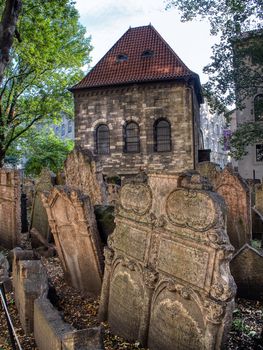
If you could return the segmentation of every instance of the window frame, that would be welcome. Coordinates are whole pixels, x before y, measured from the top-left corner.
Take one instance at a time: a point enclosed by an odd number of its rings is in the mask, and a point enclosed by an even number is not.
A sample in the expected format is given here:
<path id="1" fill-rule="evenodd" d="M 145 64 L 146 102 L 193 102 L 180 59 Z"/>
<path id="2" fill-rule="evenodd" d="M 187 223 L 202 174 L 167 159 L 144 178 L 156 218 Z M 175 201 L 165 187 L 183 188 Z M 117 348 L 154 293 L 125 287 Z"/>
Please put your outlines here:
<path id="1" fill-rule="evenodd" d="M 165 118 L 157 118 L 159 119 L 155 120 L 153 127 L 154 145 L 154 152 L 159 153 L 171 152 L 172 151 L 172 147 L 171 128 L 171 124 L 169 120 Z M 158 149 L 158 145 L 159 147 L 160 145 L 160 139 L 158 143 L 158 124 L 162 122 L 166 122 L 168 127 L 167 129 L 169 130 L 169 136 L 168 134 L 169 139 L 167 142 L 168 145 L 169 143 L 169 151 L 168 149 L 162 150 Z M 159 145 L 158 144 L 159 142 Z"/>
<path id="2" fill-rule="evenodd" d="M 124 143 L 124 147 L 123 149 L 124 153 L 140 153 L 140 147 L 141 149 L 140 140 L 140 128 L 138 123 L 132 120 L 125 123 L 123 133 Z M 137 135 L 133 136 L 127 135 L 127 128 L 133 124 L 136 126 L 137 131 Z M 135 150 L 130 150 L 128 149 L 128 145 L 137 145 L 137 149 Z M 128 138 L 136 138 L 137 136 L 137 140 L 135 141 L 127 141 Z"/>
<path id="3" fill-rule="evenodd" d="M 102 123 L 98 125 L 97 124 L 95 131 L 95 141 L 94 139 L 95 147 L 95 153 L 99 155 L 106 155 L 110 154 L 110 130 L 107 124 L 103 123 Z M 106 151 L 102 151 L 103 147 L 103 143 L 99 144 L 100 141 L 98 136 L 99 132 L 99 129 L 103 127 L 106 127 L 107 129 L 108 138 L 101 139 L 103 140 L 107 140 L 107 149 Z M 104 133 L 106 133 L 105 130 Z"/>
<path id="4" fill-rule="evenodd" d="M 255 122 L 263 122 L 263 93 L 259 93 L 254 97 L 253 104 L 254 118 Z M 261 116 L 260 114 L 256 114 L 258 113 L 256 105 L 256 101 L 258 98 L 262 100 L 262 107 Z"/>

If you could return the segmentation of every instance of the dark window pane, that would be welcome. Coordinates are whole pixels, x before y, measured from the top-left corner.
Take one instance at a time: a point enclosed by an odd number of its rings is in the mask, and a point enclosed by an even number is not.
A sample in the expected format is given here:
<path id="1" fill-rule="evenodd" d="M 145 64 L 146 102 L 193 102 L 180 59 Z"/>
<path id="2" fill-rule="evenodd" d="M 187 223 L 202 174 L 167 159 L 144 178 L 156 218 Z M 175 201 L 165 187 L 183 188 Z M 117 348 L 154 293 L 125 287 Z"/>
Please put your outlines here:
<path id="1" fill-rule="evenodd" d="M 99 125 L 96 131 L 96 149 L 98 154 L 109 154 L 110 148 L 110 143 L 109 130 L 107 126 L 105 125 Z"/>
<path id="2" fill-rule="evenodd" d="M 160 152 L 167 152 L 171 151 L 171 135 L 170 124 L 166 121 L 164 120 L 156 121 L 154 133 L 155 137 L 155 151 Z"/>
<path id="3" fill-rule="evenodd" d="M 258 144 L 260 145 L 256 145 L 256 161 L 263 161 L 263 144 Z"/>
<path id="4" fill-rule="evenodd" d="M 263 121 L 263 94 L 258 94 L 254 99 L 254 111 L 255 121 Z"/>
<path id="5" fill-rule="evenodd" d="M 139 131 L 139 127 L 136 123 L 132 122 L 130 123 L 128 123 L 125 128 L 125 151 L 127 152 L 136 153 L 140 152 L 140 144 Z"/>

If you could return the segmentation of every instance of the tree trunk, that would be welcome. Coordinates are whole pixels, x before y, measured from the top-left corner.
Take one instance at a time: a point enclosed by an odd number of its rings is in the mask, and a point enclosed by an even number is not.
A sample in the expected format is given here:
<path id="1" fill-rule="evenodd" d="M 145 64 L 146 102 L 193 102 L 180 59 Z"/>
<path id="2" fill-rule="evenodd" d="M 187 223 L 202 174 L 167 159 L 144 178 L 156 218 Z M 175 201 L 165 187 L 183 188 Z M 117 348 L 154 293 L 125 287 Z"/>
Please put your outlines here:
<path id="1" fill-rule="evenodd" d="M 22 6 L 22 0 L 5 0 L 5 7 L 2 16 L 0 24 L 0 86 L 4 75 L 4 71 L 8 64 L 10 59 L 10 50 L 12 46 L 14 37 L 16 34 L 16 26 L 18 19 Z"/>

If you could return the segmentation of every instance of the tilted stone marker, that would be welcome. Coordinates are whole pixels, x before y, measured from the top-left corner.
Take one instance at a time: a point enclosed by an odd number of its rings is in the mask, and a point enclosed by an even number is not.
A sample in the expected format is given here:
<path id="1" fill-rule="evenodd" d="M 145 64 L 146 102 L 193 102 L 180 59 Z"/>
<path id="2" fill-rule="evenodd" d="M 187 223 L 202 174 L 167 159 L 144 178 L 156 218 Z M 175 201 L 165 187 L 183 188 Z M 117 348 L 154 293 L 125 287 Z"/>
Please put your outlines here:
<path id="1" fill-rule="evenodd" d="M 21 239 L 21 203 L 20 176 L 17 170 L 4 169 L 0 169 L 0 245 L 10 249 L 16 246 L 20 245 Z"/>
<path id="2" fill-rule="evenodd" d="M 48 242 L 50 233 L 50 229 L 47 216 L 46 211 L 42 203 L 41 197 L 41 193 L 45 191 L 50 191 L 55 184 L 55 176 L 52 172 L 47 169 L 43 169 L 35 187 L 35 191 L 32 210 L 30 229 L 35 228 Z M 40 244 L 32 236 L 32 243 L 34 247 Z"/>
<path id="3" fill-rule="evenodd" d="M 201 175 L 207 177 L 216 192 L 224 198 L 227 206 L 227 231 L 231 244 L 238 250 L 245 244 L 250 242 L 252 238 L 251 227 L 250 192 L 247 183 L 238 175 L 240 174 L 234 172 L 230 165 L 221 170 L 216 164 L 208 162 L 202 162 L 204 163 L 199 163 L 197 169 Z"/>
<path id="4" fill-rule="evenodd" d="M 105 203 L 106 199 L 106 191 L 101 171 L 98 163 L 96 163 L 92 155 L 88 150 L 84 151 L 78 149 L 74 149 L 68 156 L 65 162 L 64 166 L 66 181 L 66 185 L 71 188 L 79 190 L 89 197 L 92 205 L 96 205 Z"/>
<path id="5" fill-rule="evenodd" d="M 263 301 L 263 255 L 262 250 L 260 251 L 246 244 L 235 254 L 230 264 L 231 272 L 234 278 L 237 285 L 237 295 L 243 298 L 254 299 Z"/>
<path id="6" fill-rule="evenodd" d="M 121 189 L 119 206 L 117 210 L 115 231 L 108 240 L 109 247 L 105 248 L 105 268 L 99 314 L 100 320 L 107 320 L 113 332 L 131 341 L 137 340 L 152 350 L 179 350 L 220 349 L 224 342 L 231 323 L 235 291 L 235 284 L 229 269 L 229 263 L 233 250 L 225 230 L 225 206 L 220 196 L 210 191 L 207 183 L 202 182 L 199 174 L 185 174 L 181 176 L 149 176 L 149 180 L 137 179 L 123 185 Z"/>
<path id="7" fill-rule="evenodd" d="M 100 294 L 102 279 L 103 263 L 101 243 L 97 229 L 93 207 L 90 202 L 89 197 L 85 196 L 78 191 L 70 189 L 66 187 L 58 186 L 51 190 L 49 195 L 42 194 L 42 200 L 47 212 L 49 222 L 54 238 L 58 254 L 62 263 L 65 275 L 68 281 L 76 288 L 82 291 L 96 295 Z"/>

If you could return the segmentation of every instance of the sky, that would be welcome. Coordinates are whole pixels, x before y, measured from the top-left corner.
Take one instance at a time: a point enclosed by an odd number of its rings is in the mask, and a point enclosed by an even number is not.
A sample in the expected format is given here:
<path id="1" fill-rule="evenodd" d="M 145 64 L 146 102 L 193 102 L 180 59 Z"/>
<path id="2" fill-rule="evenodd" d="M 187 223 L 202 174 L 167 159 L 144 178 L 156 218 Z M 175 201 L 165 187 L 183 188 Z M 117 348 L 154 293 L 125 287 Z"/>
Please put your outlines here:
<path id="1" fill-rule="evenodd" d="M 91 35 L 91 41 L 93 48 L 91 55 L 92 59 L 91 68 L 98 62 L 115 43 L 130 27 L 142 26 L 151 23 L 177 54 L 188 67 L 199 75 L 202 83 L 207 82 L 207 76 L 202 73 L 203 67 L 210 61 L 210 57 L 212 53 L 211 47 L 214 42 L 214 38 L 209 35 L 209 28 L 208 23 L 199 21 L 184 23 L 180 22 L 180 16 L 174 9 L 170 10 L 165 10 L 165 4 L 164 0 L 98 0 L 94 1 L 88 0 L 76 0 L 76 7 L 79 11 L 81 24 L 86 27 L 87 35 Z"/>

